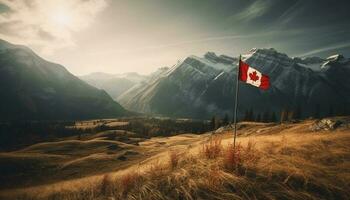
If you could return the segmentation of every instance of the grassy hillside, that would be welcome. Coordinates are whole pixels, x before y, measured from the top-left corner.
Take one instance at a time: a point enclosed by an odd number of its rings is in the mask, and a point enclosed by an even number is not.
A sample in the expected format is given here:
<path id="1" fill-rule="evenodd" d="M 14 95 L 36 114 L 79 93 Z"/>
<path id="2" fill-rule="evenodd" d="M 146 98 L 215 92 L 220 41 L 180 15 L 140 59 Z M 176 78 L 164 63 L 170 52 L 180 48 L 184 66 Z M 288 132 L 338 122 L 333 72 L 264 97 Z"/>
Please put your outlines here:
<path id="1" fill-rule="evenodd" d="M 33 167 L 27 176 L 32 175 L 34 170 L 49 168 L 49 164 L 61 167 L 54 173 L 62 177 L 54 180 L 54 176 L 48 173 L 40 180 L 32 178 L 37 183 L 29 184 L 13 184 L 3 188 L 0 193 L 0 197 L 7 199 L 75 199 L 120 199 L 347 199 L 350 195 L 350 127 L 348 118 L 344 118 L 342 124 L 334 130 L 321 129 L 316 131 L 316 120 L 309 120 L 297 123 L 284 124 L 240 123 L 237 150 L 233 152 L 231 131 L 218 131 L 214 134 L 209 133 L 201 135 L 186 134 L 169 137 L 157 137 L 142 141 L 136 145 L 123 143 L 105 134 L 98 134 L 85 141 L 70 140 L 52 143 L 43 143 L 31 146 L 16 152 L 4 153 L 0 155 L 1 167 L 5 163 L 12 161 L 12 168 L 20 166 L 17 162 L 25 162 L 29 157 Z M 88 169 L 96 172 L 76 178 L 73 172 L 82 173 Z M 125 157 L 118 161 L 106 155 L 116 156 L 123 152 Z M 26 172 L 14 173 L 24 179 Z M 2 169 L 2 175 L 10 175 Z M 111 145 L 115 145 L 116 149 L 110 150 Z M 45 162 L 39 162 L 34 159 L 45 160 Z M 66 165 L 72 169 L 65 171 Z"/>

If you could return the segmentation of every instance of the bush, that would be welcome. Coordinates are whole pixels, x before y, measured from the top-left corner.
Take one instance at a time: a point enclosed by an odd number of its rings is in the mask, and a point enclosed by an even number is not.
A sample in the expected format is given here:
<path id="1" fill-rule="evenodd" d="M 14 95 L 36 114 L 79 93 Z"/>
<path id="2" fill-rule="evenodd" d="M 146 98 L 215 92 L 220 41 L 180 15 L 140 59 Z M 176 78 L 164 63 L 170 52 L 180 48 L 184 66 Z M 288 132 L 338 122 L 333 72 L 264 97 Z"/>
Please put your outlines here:
<path id="1" fill-rule="evenodd" d="M 239 142 L 234 149 L 234 147 L 233 144 L 229 144 L 225 150 L 224 155 L 223 164 L 226 169 L 230 171 L 237 169 L 237 167 L 242 165 L 242 147 Z"/>
<path id="2" fill-rule="evenodd" d="M 219 137 L 213 137 L 215 138 L 211 138 L 207 144 L 203 144 L 201 153 L 208 159 L 214 159 L 218 157 L 221 153 L 223 148 L 221 143 L 222 141 L 223 140 Z"/>

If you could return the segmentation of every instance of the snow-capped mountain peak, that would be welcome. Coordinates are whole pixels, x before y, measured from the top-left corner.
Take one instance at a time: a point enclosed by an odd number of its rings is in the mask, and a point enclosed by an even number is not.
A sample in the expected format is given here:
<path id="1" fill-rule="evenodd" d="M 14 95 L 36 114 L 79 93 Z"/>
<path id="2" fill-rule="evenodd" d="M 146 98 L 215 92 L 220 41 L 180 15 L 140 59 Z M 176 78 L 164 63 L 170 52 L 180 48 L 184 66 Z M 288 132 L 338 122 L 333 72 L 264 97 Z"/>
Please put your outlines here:
<path id="1" fill-rule="evenodd" d="M 339 63 L 349 59 L 338 56 L 332 56 L 329 60 L 316 57 L 305 58 L 291 57 L 272 48 L 268 49 L 261 49 L 255 48 L 242 55 L 244 61 L 265 74 L 269 75 L 272 85 L 268 91 L 261 91 L 247 85 L 241 84 L 240 96 L 242 104 L 238 115 L 242 116 L 244 111 L 254 108 L 256 112 L 265 112 L 268 107 L 270 112 L 279 112 L 283 109 L 293 109 L 301 105 L 306 116 L 311 114 L 315 109 L 315 104 L 323 108 L 322 112 L 328 111 L 330 105 L 335 109 L 341 109 L 350 102 L 348 94 L 350 90 L 347 75 L 350 75 L 350 69 L 342 66 L 349 66 Z M 238 58 L 208 52 L 202 57 L 190 56 L 168 69 L 165 73 L 146 83 L 130 89 L 118 98 L 121 104 L 132 110 L 159 114 L 167 116 L 205 118 L 209 118 L 213 115 L 232 112 L 234 90 Z M 325 62 L 335 61 L 339 62 L 333 70 L 321 71 L 321 65 Z"/>
<path id="2" fill-rule="evenodd" d="M 324 70 L 328 70 L 331 66 L 335 66 L 339 65 L 344 66 L 349 66 L 350 62 L 350 59 L 344 57 L 344 56 L 340 54 L 337 54 L 330 56 L 326 58 L 325 62 L 322 64 L 321 68 Z"/>

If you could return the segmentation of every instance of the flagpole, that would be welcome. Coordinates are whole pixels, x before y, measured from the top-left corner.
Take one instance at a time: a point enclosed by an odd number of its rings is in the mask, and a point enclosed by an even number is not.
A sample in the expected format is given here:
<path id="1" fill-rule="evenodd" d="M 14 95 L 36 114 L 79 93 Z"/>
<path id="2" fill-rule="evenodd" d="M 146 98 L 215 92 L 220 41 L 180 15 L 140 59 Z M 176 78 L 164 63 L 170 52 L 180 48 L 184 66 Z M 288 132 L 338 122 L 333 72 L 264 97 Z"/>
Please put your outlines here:
<path id="1" fill-rule="evenodd" d="M 236 143 L 237 127 L 237 117 L 238 101 L 239 84 L 239 75 L 240 69 L 241 55 L 239 57 L 239 63 L 237 67 L 237 71 L 236 84 L 235 99 L 234 114 L 234 142 L 233 144 L 234 150 L 235 152 Z"/>

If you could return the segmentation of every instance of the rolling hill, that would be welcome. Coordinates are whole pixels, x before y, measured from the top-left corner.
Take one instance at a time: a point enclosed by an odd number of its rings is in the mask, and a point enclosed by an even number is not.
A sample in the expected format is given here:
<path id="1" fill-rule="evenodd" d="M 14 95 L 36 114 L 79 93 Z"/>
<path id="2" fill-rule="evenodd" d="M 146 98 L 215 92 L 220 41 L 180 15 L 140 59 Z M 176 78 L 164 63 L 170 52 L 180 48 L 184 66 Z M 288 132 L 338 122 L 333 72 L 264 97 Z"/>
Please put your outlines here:
<path id="1" fill-rule="evenodd" d="M 264 123 L 242 122 L 238 123 L 237 154 L 232 154 L 232 129 L 220 129 L 200 135 L 192 134 L 183 134 L 167 137 L 157 137 L 140 140 L 137 145 L 120 140 L 126 134 L 130 138 L 137 137 L 134 133 L 115 130 L 85 136 L 79 139 L 73 137 L 54 142 L 45 142 L 32 145 L 17 151 L 0 153 L 0 168 L 1 172 L 0 199 L 68 199 L 72 200 L 89 199 L 214 199 L 222 200 L 243 199 L 346 199 L 350 196 L 349 180 L 350 152 L 349 117 L 335 117 L 321 120 L 306 120 L 295 123 Z M 337 126 L 330 128 L 322 122 L 337 122 Z M 316 131 L 315 127 L 323 127 Z"/>

